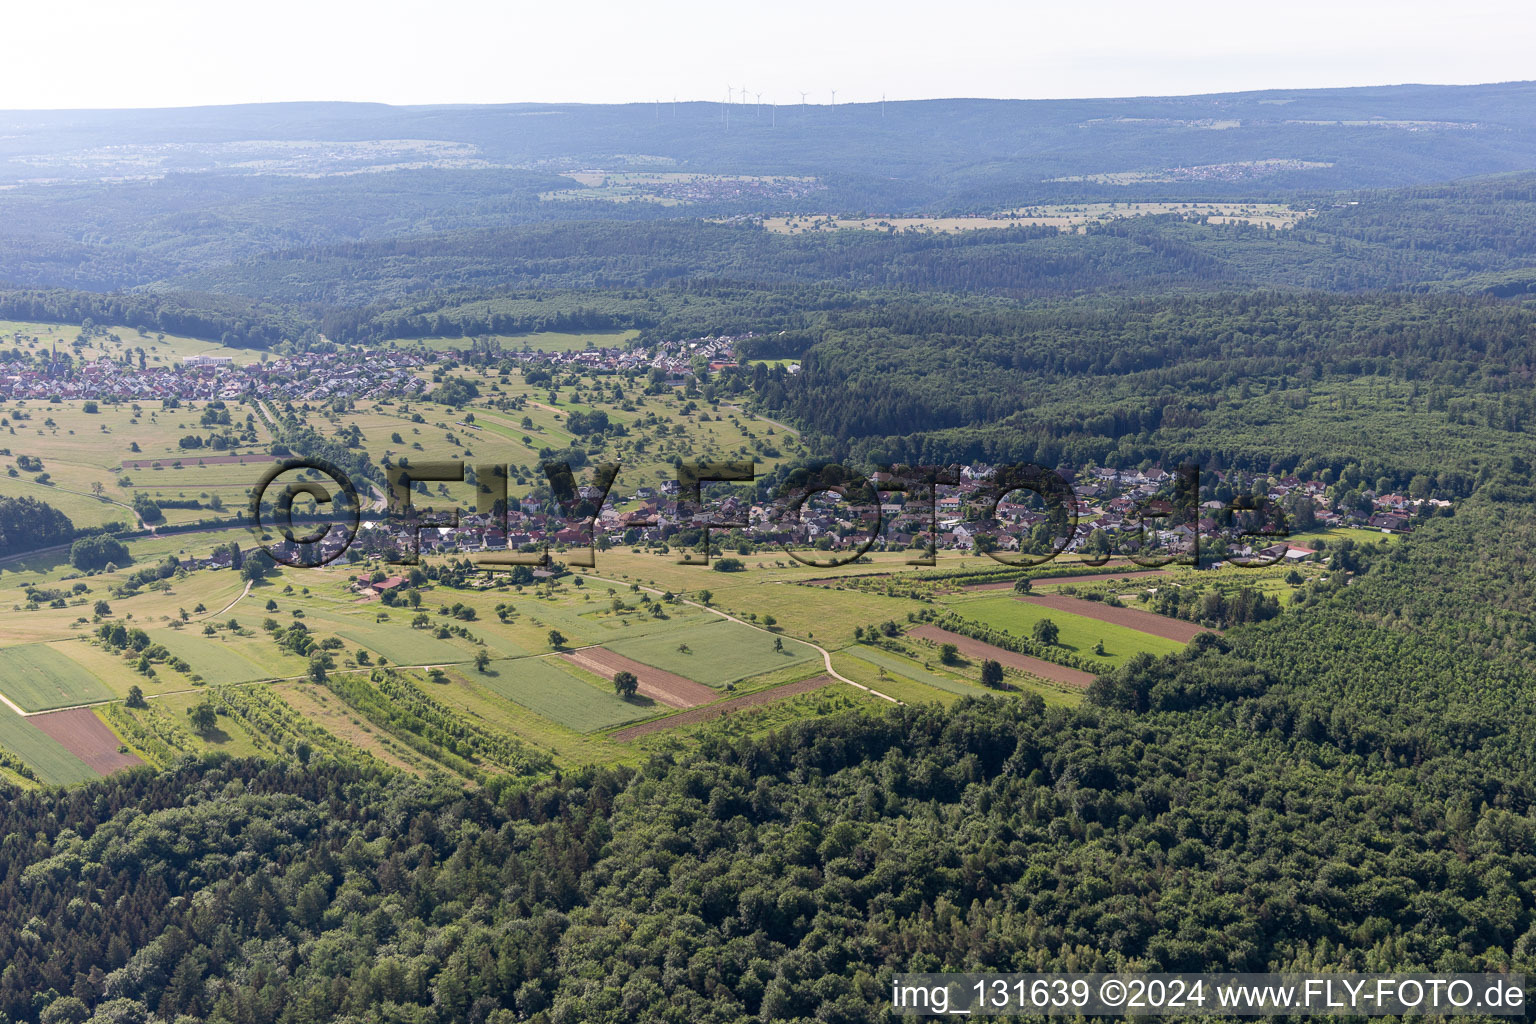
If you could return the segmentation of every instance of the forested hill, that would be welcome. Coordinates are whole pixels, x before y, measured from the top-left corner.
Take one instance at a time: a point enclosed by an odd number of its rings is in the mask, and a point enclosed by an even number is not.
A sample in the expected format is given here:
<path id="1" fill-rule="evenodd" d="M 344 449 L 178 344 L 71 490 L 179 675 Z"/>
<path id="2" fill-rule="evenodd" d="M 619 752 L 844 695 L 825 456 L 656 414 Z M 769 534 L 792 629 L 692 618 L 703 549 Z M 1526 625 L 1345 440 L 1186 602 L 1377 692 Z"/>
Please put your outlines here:
<path id="1" fill-rule="evenodd" d="M 881 1021 L 893 970 L 1184 970 L 1529 971 L 1536 967 L 1536 720 L 1529 699 L 1534 630 L 1528 566 L 1536 525 L 1527 463 L 1510 462 L 1457 512 L 1382 550 L 1347 550 L 1328 581 L 1310 584 L 1290 614 L 1155 663 L 1144 657 L 1099 683 L 1084 708 L 1048 710 L 1035 697 L 835 718 L 652 762 L 637 771 L 597 771 L 487 798 L 318 760 L 307 768 L 214 760 L 157 777 L 138 771 L 76 790 L 11 794 L 0 808 L 1 1010 L 12 1021 L 307 1021 Z"/>
<path id="2" fill-rule="evenodd" d="M 1433 228 L 1447 197 L 1421 196 L 1413 216 L 1333 225 L 1344 213 L 1319 216 L 1308 232 L 1170 231 L 1151 225 L 1016 246 L 1017 236 L 954 241 L 964 252 L 936 254 L 902 243 L 879 250 L 891 266 L 877 272 L 865 242 L 825 244 L 734 237 L 692 225 L 692 220 L 790 214 L 996 214 L 1031 206 L 1134 201 L 1242 200 L 1330 210 L 1359 192 L 1532 171 L 1536 163 L 1536 83 L 1481 86 L 1292 91 L 1184 97 L 1022 102 L 975 100 L 734 108 L 726 132 L 724 104 L 549 106 L 418 108 L 309 104 L 157 111 L 0 113 L 0 283 L 103 291 L 148 286 L 231 291 L 268 299 L 364 304 L 408 292 L 486 288 L 649 284 L 719 272 L 741 279 L 841 280 L 850 284 L 984 289 L 1012 295 L 1220 281 L 1336 288 L 1395 287 L 1509 270 L 1515 255 L 1481 240 L 1496 218 L 1443 223 L 1426 256 L 1391 233 Z M 648 234 L 650 259 L 561 261 L 544 226 L 589 222 L 681 222 Z M 608 243 L 600 227 L 586 227 L 588 243 Z"/>
<path id="3" fill-rule="evenodd" d="M 334 103 L 282 104 L 154 110 L 4 112 L 0 146 L 0 182 L 56 178 L 90 181 L 124 171 L 281 173 L 306 142 L 331 144 L 317 171 L 377 170 L 411 160 L 451 167 L 587 168 L 664 167 L 720 173 L 812 175 L 861 180 L 878 193 L 880 180 L 904 179 L 920 201 L 991 202 L 1052 179 L 1282 158 L 1321 165 L 1278 180 L 1283 187 L 1373 187 L 1529 168 L 1536 155 L 1536 82 L 1484 85 L 1285 90 L 1188 96 L 1025 101 L 964 99 L 830 105 L 822 94 L 805 103 L 735 103 L 727 126 L 724 102 L 642 103 L 617 106 L 566 104 L 411 107 Z M 401 145 L 428 140 L 436 144 L 426 148 Z"/>
<path id="4" fill-rule="evenodd" d="M 1391 475 L 1431 470 L 1466 479 L 1498 459 L 1529 452 L 1536 418 L 1528 383 L 1536 360 L 1536 311 L 1484 297 L 1242 294 L 984 309 L 912 301 L 834 311 L 800 334 L 801 373 L 753 371 L 763 404 L 801 423 L 822 448 L 877 462 L 1036 461 L 1045 465 L 1190 460 L 1263 470 L 1368 463 Z M 1467 482 L 1449 489 L 1467 494 Z"/>

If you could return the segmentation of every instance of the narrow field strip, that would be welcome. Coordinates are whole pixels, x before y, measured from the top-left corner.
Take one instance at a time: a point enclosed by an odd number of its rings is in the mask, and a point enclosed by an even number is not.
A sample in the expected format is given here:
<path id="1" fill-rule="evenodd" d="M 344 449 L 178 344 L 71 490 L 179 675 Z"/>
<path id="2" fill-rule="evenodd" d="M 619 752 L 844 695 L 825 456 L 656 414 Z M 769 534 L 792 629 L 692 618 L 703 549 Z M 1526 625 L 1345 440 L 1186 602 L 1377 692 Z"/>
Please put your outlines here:
<path id="1" fill-rule="evenodd" d="M 821 675 L 806 680 L 758 691 L 700 708 L 622 729 L 610 734 L 611 738 L 620 742 L 627 742 L 655 732 L 709 721 L 737 711 L 760 707 L 776 701 L 822 688 L 839 681 L 827 675 Z"/>
<path id="2" fill-rule="evenodd" d="M 1165 571 L 1161 569 L 1135 569 L 1122 572 L 1105 572 L 1085 575 L 1032 578 L 1030 583 L 1036 588 L 1064 585 L 1112 581 L 1128 578 L 1146 577 L 1163 575 Z M 960 589 L 966 592 L 1008 590 L 1012 590 L 1015 582 L 1009 581 L 966 585 Z"/>
<path id="3" fill-rule="evenodd" d="M 953 643 L 966 657 L 995 660 L 1002 664 L 1048 680 L 1079 688 L 1086 688 L 1096 677 L 1089 673 L 1018 653 L 931 625 L 922 625 L 909 631 L 909 635 L 931 640 L 937 643 Z"/>
<path id="4" fill-rule="evenodd" d="M 610 680 L 620 671 L 631 671 L 639 682 L 639 693 L 671 707 L 688 708 L 711 702 L 718 696 L 717 692 L 701 684 L 672 673 L 643 664 L 601 647 L 592 647 L 561 655 L 569 662 Z"/>
<path id="5" fill-rule="evenodd" d="M 871 664 L 928 686 L 963 696 L 974 696 L 991 692 L 983 687 L 938 675 L 878 648 L 865 644 L 860 644 L 844 651 Z"/>
<path id="6" fill-rule="evenodd" d="M 30 644 L 0 650 L 0 674 L 6 697 L 27 712 L 33 712 L 113 699 L 115 695 L 99 678 L 68 656 L 45 644 Z"/>
<path id="7" fill-rule="evenodd" d="M 35 773 L 38 780 L 49 784 L 68 784 L 87 781 L 99 776 L 78 757 L 66 749 L 55 739 L 33 725 L 30 718 L 25 718 L 7 708 L 0 708 L 0 745 L 26 762 Z"/>
<path id="8" fill-rule="evenodd" d="M 1201 625 L 1139 609 L 1112 606 L 1096 601 L 1090 601 L 1066 595 L 1021 595 L 1016 599 L 1030 604 L 1101 621 L 1182 643 L 1187 643 L 1201 633 L 1218 631 Z"/>
<path id="9" fill-rule="evenodd" d="M 660 708 L 628 702 L 611 691 L 605 693 L 572 675 L 554 659 L 520 658 L 490 662 L 485 672 L 462 673 L 474 686 L 483 688 L 574 731 L 585 734 L 620 725 L 655 714 Z"/>
<path id="10" fill-rule="evenodd" d="M 99 775 L 105 776 L 115 771 L 144 763 L 137 755 L 118 751 L 123 741 L 89 709 L 76 708 L 31 716 L 28 721 L 53 739 Z"/>

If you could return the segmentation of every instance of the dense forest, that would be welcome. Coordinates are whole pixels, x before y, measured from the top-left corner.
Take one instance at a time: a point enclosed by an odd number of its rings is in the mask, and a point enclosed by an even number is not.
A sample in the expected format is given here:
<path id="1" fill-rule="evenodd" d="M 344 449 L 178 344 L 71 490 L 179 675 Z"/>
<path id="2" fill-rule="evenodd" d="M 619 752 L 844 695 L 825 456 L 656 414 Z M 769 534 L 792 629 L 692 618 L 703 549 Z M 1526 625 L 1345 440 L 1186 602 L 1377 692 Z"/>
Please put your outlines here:
<path id="1" fill-rule="evenodd" d="M 0 556 L 32 552 L 70 541 L 75 535 L 75 527 L 68 517 L 43 501 L 27 496 L 16 497 L 0 496 Z"/>
<path id="2" fill-rule="evenodd" d="M 846 231 L 790 236 L 767 232 L 751 221 L 716 223 L 706 220 L 570 220 L 315 247 L 194 271 L 167 282 L 173 287 L 354 306 L 431 290 L 578 289 L 635 289 L 700 278 L 743 283 L 820 283 L 845 288 L 959 292 L 1023 298 L 1265 287 L 1343 290 L 1447 288 L 1515 295 L 1536 270 L 1536 178 L 1517 175 L 1449 187 L 1336 194 L 1311 193 L 1294 201 L 1317 212 L 1290 229 L 1206 222 L 1169 215 L 1129 218 L 1066 234 L 1052 227 L 1009 227 L 953 233 Z"/>

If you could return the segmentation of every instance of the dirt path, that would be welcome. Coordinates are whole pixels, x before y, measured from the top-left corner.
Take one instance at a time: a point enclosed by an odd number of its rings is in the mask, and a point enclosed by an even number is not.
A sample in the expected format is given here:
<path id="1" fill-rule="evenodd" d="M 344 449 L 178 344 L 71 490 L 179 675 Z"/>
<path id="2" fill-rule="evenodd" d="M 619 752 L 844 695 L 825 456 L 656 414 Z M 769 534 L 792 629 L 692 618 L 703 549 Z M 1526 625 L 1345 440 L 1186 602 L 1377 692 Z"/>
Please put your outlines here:
<path id="1" fill-rule="evenodd" d="M 796 640 L 819 651 L 823 658 L 825 671 L 835 679 L 895 704 L 903 703 L 892 696 L 843 676 L 833 668 L 830 652 L 813 641 L 796 637 Z M 704 610 L 728 620 L 771 635 L 778 635 L 760 625 L 738 618 L 718 609 L 690 600 L 683 600 L 684 604 Z M 608 578 L 582 573 L 587 578 L 603 582 L 629 586 L 631 581 Z M 662 595 L 663 591 L 650 587 L 641 586 L 641 589 L 653 594 Z"/>
<path id="2" fill-rule="evenodd" d="M 149 526 L 132 506 L 112 498 L 86 491 L 76 490 L 51 483 L 46 485 L 49 489 L 96 499 L 101 502 L 117 506 L 127 510 L 138 524 L 139 528 L 152 533 L 156 532 L 156 527 Z"/>
<path id="3" fill-rule="evenodd" d="M 78 708 L 37 714 L 29 717 L 30 723 L 52 738 L 100 775 L 105 776 L 114 771 L 139 765 L 144 763 L 138 756 L 118 751 L 122 742 L 91 710 Z"/>
<path id="4" fill-rule="evenodd" d="M 725 408 L 734 410 L 742 416 L 752 415 L 759 421 L 766 423 L 790 435 L 798 440 L 802 436 L 800 431 L 788 425 L 761 415 L 757 413 L 751 413 L 739 406 L 724 404 Z M 751 422 L 749 419 L 743 422 Z"/>
<path id="5" fill-rule="evenodd" d="M 772 702 L 819 689 L 838 682 L 830 676 L 822 675 L 810 679 L 762 690 L 700 708 L 622 729 L 610 734 L 612 739 L 627 742 L 655 732 L 700 723 L 722 717 L 733 712 L 764 706 Z"/>
<path id="6" fill-rule="evenodd" d="M 241 594 L 236 597 L 232 600 L 223 608 L 216 612 L 206 614 L 190 621 L 196 621 L 202 619 L 215 618 L 226 613 L 247 596 L 248 596 L 253 585 L 254 581 L 247 581 Z"/>
<path id="7" fill-rule="evenodd" d="M 1089 673 L 1018 653 L 931 625 L 923 625 L 910 630 L 909 635 L 931 640 L 937 643 L 954 643 L 961 653 L 970 658 L 995 660 L 1002 664 L 1048 680 L 1079 688 L 1085 688 L 1097 678 Z"/>
<path id="8" fill-rule="evenodd" d="M 1026 603 L 1110 623 L 1186 644 L 1197 635 L 1204 632 L 1220 632 L 1194 623 L 1138 609 L 1111 606 L 1097 601 L 1089 601 L 1066 595 L 1020 595 L 1016 599 Z"/>
<path id="9" fill-rule="evenodd" d="M 587 647 L 562 655 L 570 663 L 611 680 L 621 671 L 631 671 L 639 681 L 639 694 L 675 708 L 689 708 L 715 701 L 720 696 L 717 691 L 682 676 L 652 667 L 625 657 L 600 646 Z"/>

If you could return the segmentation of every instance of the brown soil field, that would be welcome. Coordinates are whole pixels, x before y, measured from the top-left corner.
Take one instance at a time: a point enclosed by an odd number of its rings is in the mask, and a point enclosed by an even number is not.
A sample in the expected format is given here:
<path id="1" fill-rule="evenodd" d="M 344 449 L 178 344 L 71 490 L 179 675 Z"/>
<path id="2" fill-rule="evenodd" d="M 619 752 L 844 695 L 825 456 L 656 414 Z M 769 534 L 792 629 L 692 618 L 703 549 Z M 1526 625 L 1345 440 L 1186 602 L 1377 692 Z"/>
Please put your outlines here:
<path id="1" fill-rule="evenodd" d="M 1111 606 L 1066 595 L 1019 595 L 1018 600 L 1064 612 L 1111 623 L 1131 629 L 1183 643 L 1187 643 L 1197 635 L 1204 632 L 1220 632 L 1194 623 L 1138 609 Z"/>
<path id="2" fill-rule="evenodd" d="M 122 741 L 88 708 L 76 708 L 29 716 L 28 721 L 55 740 L 99 774 L 105 776 L 114 771 L 142 764 L 142 760 L 134 754 L 118 752 Z"/>
<path id="3" fill-rule="evenodd" d="M 910 635 L 940 643 L 954 643 L 962 654 L 971 658 L 995 660 L 1002 664 L 1048 680 L 1079 688 L 1086 688 L 1096 677 L 1090 673 L 1018 653 L 931 625 L 923 625 L 908 631 Z"/>
<path id="4" fill-rule="evenodd" d="M 591 647 L 561 655 L 577 666 L 611 680 L 619 671 L 628 670 L 639 679 L 639 694 L 676 708 L 688 708 L 711 702 L 720 695 L 709 687 L 678 675 L 648 666 L 600 647 Z"/>
<path id="5" fill-rule="evenodd" d="M 1146 576 L 1153 576 L 1162 574 L 1164 570 L 1158 569 L 1138 569 L 1130 571 L 1107 572 L 1077 576 L 1065 576 L 1031 580 L 1033 586 L 1037 588 L 1047 586 L 1099 582 Z M 960 589 L 968 592 L 1012 589 L 1014 582 L 1000 582 L 968 585 Z"/>
<path id="6" fill-rule="evenodd" d="M 610 736 L 617 741 L 626 742 L 659 731 L 704 722 L 741 710 L 762 706 L 775 701 L 815 690 L 836 682 L 831 676 L 821 675 L 810 679 L 766 689 L 690 711 L 618 730 Z"/>

